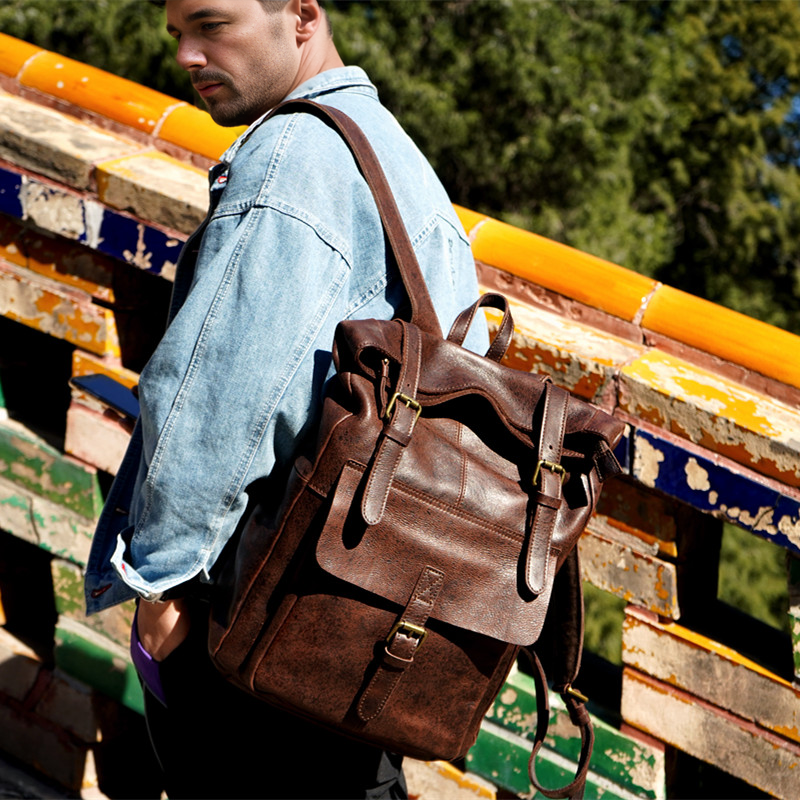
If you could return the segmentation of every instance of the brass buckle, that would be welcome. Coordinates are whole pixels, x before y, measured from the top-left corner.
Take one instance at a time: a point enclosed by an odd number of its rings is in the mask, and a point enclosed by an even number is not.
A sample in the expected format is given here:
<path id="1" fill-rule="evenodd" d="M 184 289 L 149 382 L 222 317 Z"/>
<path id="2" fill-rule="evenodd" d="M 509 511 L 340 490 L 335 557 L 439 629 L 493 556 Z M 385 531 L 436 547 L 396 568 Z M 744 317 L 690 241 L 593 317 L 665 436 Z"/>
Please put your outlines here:
<path id="1" fill-rule="evenodd" d="M 535 487 L 538 483 L 539 477 L 542 468 L 548 469 L 556 474 L 560 475 L 562 486 L 566 479 L 567 475 L 566 471 L 562 465 L 557 463 L 551 462 L 544 460 L 540 460 L 537 465 L 533 476 L 532 483 Z"/>
<path id="2" fill-rule="evenodd" d="M 391 415 L 396 400 L 400 400 L 402 402 L 409 408 L 417 412 L 413 424 L 415 424 L 421 413 L 422 408 L 419 402 L 399 392 L 395 392 L 390 400 L 384 415 L 384 418 L 389 419 Z"/>
<path id="3" fill-rule="evenodd" d="M 419 640 L 417 647 L 419 649 L 427 636 L 428 632 L 424 627 L 402 619 L 395 623 L 386 639 L 387 646 L 391 645 L 393 639 L 397 633 L 401 632 L 405 635 Z"/>
<path id="4" fill-rule="evenodd" d="M 584 703 L 588 703 L 588 697 L 583 694 L 577 690 L 573 688 L 571 684 L 568 684 L 565 688 L 565 693 L 573 696 L 579 700 Z"/>

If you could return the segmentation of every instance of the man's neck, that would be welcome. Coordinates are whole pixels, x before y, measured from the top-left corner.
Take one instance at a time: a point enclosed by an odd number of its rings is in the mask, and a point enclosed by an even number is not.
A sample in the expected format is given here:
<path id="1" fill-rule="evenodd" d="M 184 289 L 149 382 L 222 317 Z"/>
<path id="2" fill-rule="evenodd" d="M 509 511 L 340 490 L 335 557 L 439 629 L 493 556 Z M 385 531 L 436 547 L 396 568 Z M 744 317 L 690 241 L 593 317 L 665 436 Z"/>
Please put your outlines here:
<path id="1" fill-rule="evenodd" d="M 315 76 L 332 69 L 343 67 L 344 63 L 332 41 L 328 39 L 322 47 L 310 48 L 303 53 L 295 82 L 291 88 L 290 93 Z"/>

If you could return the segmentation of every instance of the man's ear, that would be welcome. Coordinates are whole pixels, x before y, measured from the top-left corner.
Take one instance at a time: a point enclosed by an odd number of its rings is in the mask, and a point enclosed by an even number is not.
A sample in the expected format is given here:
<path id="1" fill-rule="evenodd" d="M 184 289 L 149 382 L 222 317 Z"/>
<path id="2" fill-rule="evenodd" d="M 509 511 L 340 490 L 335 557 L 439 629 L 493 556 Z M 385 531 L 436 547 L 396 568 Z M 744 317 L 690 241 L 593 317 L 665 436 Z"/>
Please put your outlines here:
<path id="1" fill-rule="evenodd" d="M 318 0 L 290 0 L 294 8 L 296 16 L 296 35 L 298 43 L 303 43 L 312 37 L 320 27 L 324 20 L 324 13 L 320 7 Z"/>

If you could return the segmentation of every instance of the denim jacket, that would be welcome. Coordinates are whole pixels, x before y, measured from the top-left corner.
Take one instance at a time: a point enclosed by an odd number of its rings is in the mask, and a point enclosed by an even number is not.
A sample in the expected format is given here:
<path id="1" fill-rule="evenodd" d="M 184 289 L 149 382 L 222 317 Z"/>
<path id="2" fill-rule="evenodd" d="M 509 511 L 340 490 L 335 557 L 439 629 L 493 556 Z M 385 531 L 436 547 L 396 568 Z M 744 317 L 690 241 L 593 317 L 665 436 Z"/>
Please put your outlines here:
<path id="1" fill-rule="evenodd" d="M 299 113 L 258 120 L 236 141 L 210 173 L 211 199 L 207 222 L 186 242 L 178 265 L 169 322 L 164 337 L 142 373 L 139 388 L 141 415 L 98 524 L 85 577 L 88 614 L 138 595 L 150 599 L 193 578 L 209 580 L 209 571 L 241 519 L 248 502 L 247 488 L 259 478 L 284 476 L 317 423 L 324 383 L 333 374 L 330 351 L 335 327 L 342 319 L 391 318 L 407 300 L 395 268 L 387 268 L 384 236 L 374 201 L 345 143 L 327 125 L 308 113 Z M 478 297 L 474 263 L 466 236 L 445 193 L 429 164 L 379 101 L 375 89 L 360 69 L 349 67 L 322 72 L 289 96 L 311 98 L 343 110 L 361 126 L 377 153 L 393 191 L 445 333 L 457 314 Z M 486 331 L 474 325 L 467 343 L 472 349 L 485 351 Z"/>

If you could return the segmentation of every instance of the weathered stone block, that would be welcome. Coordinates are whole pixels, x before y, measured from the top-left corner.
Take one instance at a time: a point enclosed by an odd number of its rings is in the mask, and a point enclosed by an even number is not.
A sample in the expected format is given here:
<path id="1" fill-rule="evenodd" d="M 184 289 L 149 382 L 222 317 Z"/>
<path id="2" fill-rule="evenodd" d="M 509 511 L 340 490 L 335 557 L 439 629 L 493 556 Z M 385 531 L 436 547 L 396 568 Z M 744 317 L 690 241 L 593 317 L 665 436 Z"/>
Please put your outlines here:
<path id="1" fill-rule="evenodd" d="M 785 679 L 722 643 L 680 625 L 663 621 L 639 609 L 628 607 L 623 627 L 623 662 L 640 671 L 679 688 L 701 699 L 785 737 L 800 742 L 800 690 Z"/>
<path id="2" fill-rule="evenodd" d="M 56 607 L 59 614 L 69 618 L 99 634 L 104 636 L 123 648 L 127 648 L 130 640 L 130 632 L 135 611 L 134 600 L 117 606 L 87 618 L 84 597 L 83 570 L 75 564 L 55 557 L 51 563 L 52 576 Z"/>
<path id="3" fill-rule="evenodd" d="M 85 564 L 88 557 L 94 525 L 94 521 L 73 513 L 64 507 L 26 489 L 18 484 L 0 478 L 0 528 L 55 555 L 70 559 L 80 564 Z"/>
<path id="4" fill-rule="evenodd" d="M 90 408 L 83 403 L 73 401 L 67 413 L 67 425 L 64 451 L 99 469 L 112 474 L 116 474 L 128 445 L 130 433 L 117 419 L 104 414 L 102 405 L 97 401 L 93 401 L 86 399 L 85 403 L 93 402 L 94 408 Z"/>
<path id="5" fill-rule="evenodd" d="M 800 425 L 800 414 L 797 410 L 675 357 L 652 350 L 621 369 L 619 407 L 628 413 L 791 486 L 800 486 L 800 439 L 796 436 Z"/>
<path id="6" fill-rule="evenodd" d="M 664 682 L 657 680 L 626 667 L 623 678 L 622 715 L 626 722 L 698 758 L 714 765 L 774 796 L 788 800 L 800 797 L 800 747 L 794 742 L 779 736 L 712 704 L 703 701 Z"/>
<path id="7" fill-rule="evenodd" d="M 39 180 L 34 176 L 23 175 L 19 195 L 24 219 L 32 222 L 41 228 L 69 239 L 92 244 L 95 237 L 96 219 L 103 214 L 100 204 L 79 194 Z"/>
<path id="8" fill-rule="evenodd" d="M 157 151 L 146 151 L 132 156 L 100 163 L 97 168 L 98 195 L 103 202 L 118 209 L 130 212 L 143 219 L 155 221 L 164 226 L 189 234 L 203 221 L 208 205 L 208 183 L 206 174 L 200 170 L 175 160 Z"/>
<path id="9" fill-rule="evenodd" d="M 602 524 L 602 520 L 593 518 L 579 542 L 582 576 L 594 585 L 623 599 L 672 619 L 680 619 L 681 609 L 678 587 L 678 566 L 655 555 L 643 551 L 642 547 L 631 546 L 631 541 L 619 542 L 613 535 L 613 527 Z M 604 536 L 602 532 L 612 532 L 612 536 Z"/>
<path id="10" fill-rule="evenodd" d="M 24 701 L 36 682 L 42 668 L 41 661 L 33 650 L 4 629 L 0 627 L 0 694 L 4 695 L 20 702 Z"/>
<path id="11" fill-rule="evenodd" d="M 92 184 L 94 165 L 97 161 L 119 157 L 140 149 L 134 143 L 102 131 L 50 109 L 11 95 L 0 94 L 0 158 L 78 189 L 89 189 Z"/>

